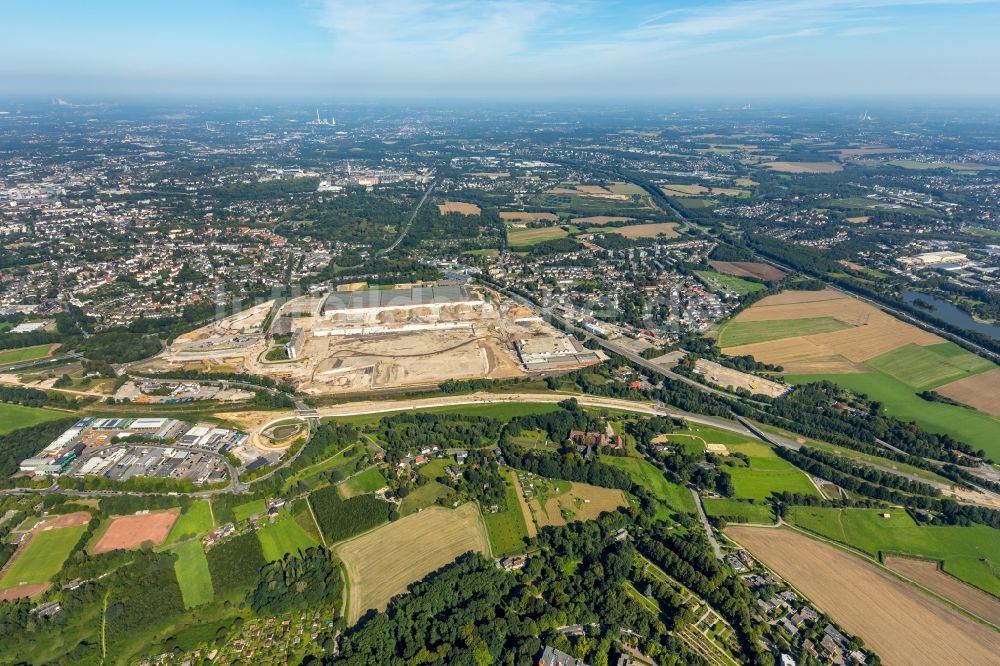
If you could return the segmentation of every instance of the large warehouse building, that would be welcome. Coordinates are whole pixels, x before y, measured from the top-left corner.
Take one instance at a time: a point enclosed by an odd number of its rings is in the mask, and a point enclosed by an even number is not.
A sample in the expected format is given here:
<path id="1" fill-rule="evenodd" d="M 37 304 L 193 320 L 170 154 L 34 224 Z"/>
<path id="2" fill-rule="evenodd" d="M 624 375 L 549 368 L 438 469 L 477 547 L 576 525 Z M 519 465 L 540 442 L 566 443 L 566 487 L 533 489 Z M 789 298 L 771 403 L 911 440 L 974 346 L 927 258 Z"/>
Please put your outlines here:
<path id="1" fill-rule="evenodd" d="M 376 314 L 380 312 L 450 305 L 480 306 L 484 304 L 482 297 L 473 293 L 463 285 L 441 284 L 432 286 L 424 285 L 398 289 L 376 290 L 371 289 L 349 292 L 335 292 L 328 297 L 322 308 L 322 316 L 328 317 L 346 313 L 353 314 Z"/>

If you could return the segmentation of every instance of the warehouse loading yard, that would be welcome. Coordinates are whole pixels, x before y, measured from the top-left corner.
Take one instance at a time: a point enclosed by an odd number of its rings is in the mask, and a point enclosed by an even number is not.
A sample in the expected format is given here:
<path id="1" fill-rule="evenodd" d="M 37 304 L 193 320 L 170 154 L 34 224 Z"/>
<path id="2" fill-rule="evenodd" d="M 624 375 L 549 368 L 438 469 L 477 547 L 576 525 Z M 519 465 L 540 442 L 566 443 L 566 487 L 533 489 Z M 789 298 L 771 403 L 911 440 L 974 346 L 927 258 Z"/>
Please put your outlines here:
<path id="1" fill-rule="evenodd" d="M 141 368 L 155 373 L 181 369 L 220 370 L 265 375 L 291 384 L 303 393 L 317 395 L 435 386 L 449 379 L 507 379 L 570 370 L 602 362 L 605 357 L 549 325 L 535 313 L 488 290 L 449 282 L 397 285 L 391 289 L 368 289 L 364 283 L 343 285 L 328 294 L 304 296 L 284 303 L 269 321 L 270 304 L 259 305 L 193 332 Z"/>

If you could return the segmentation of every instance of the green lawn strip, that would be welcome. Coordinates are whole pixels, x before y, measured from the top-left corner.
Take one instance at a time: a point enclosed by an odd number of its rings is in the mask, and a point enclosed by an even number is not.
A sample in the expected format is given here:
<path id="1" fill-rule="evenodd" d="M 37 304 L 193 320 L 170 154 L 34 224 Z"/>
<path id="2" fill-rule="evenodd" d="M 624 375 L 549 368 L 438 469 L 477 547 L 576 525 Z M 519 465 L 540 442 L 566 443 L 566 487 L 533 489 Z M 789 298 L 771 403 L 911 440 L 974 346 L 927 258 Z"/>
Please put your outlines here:
<path id="1" fill-rule="evenodd" d="M 763 284 L 742 279 L 735 276 L 727 275 L 713 271 L 696 271 L 696 274 L 700 276 L 712 289 L 727 288 L 741 295 L 745 295 L 759 291 L 765 290 L 767 287 Z"/>
<path id="2" fill-rule="evenodd" d="M 174 564 L 174 569 L 186 608 L 190 608 L 211 602 L 214 597 L 214 592 L 207 559 L 200 540 L 194 539 L 177 545 L 170 550 L 178 556 Z"/>
<path id="3" fill-rule="evenodd" d="M 0 351 L 0 364 L 11 364 L 35 360 L 47 356 L 50 344 L 39 345 L 5 350 Z"/>
<path id="4" fill-rule="evenodd" d="M 291 514 L 282 510 L 274 521 L 258 529 L 257 533 L 265 558 L 268 562 L 282 559 L 288 554 L 294 554 L 312 547 L 319 545 L 318 540 L 308 533 Z"/>
<path id="5" fill-rule="evenodd" d="M 905 421 L 913 421 L 930 432 L 949 435 L 970 445 L 975 449 L 983 449 L 990 458 L 1000 459 L 1000 420 L 981 412 L 968 408 L 924 400 L 916 395 L 913 388 L 883 372 L 819 375 L 788 375 L 785 380 L 795 383 L 807 383 L 827 380 L 881 402 L 888 414 Z"/>
<path id="6" fill-rule="evenodd" d="M 669 481 L 661 470 L 648 461 L 632 457 L 602 456 L 600 461 L 619 468 L 626 472 L 635 483 L 644 487 L 660 500 L 676 511 L 694 514 L 697 510 L 693 497 L 687 487 Z"/>
<path id="7" fill-rule="evenodd" d="M 71 412 L 40 408 L 27 407 L 15 404 L 0 403 L 0 436 L 18 429 L 34 426 L 42 423 L 72 416 Z"/>
<path id="8" fill-rule="evenodd" d="M 87 524 L 78 526 L 58 528 L 40 532 L 35 535 L 27 547 L 18 557 L 0 581 L 0 590 L 24 584 L 35 584 L 48 582 L 61 568 L 73 548 L 87 529 Z"/>
<path id="9" fill-rule="evenodd" d="M 166 540 L 165 545 L 173 544 L 186 539 L 202 535 L 210 531 L 214 527 L 210 503 L 206 500 L 198 500 L 186 507 L 177 518 Z"/>
<path id="10" fill-rule="evenodd" d="M 236 521 L 242 521 L 247 519 L 254 515 L 261 515 L 265 513 L 267 509 L 267 505 L 264 499 L 258 499 L 233 507 L 233 513 Z"/>
<path id="11" fill-rule="evenodd" d="M 560 409 L 556 403 L 534 403 L 530 402 L 512 403 L 506 403 L 454 405 L 443 407 L 435 407 L 423 409 L 408 409 L 402 408 L 396 411 L 340 417 L 328 417 L 342 423 L 349 423 L 356 426 L 362 426 L 376 423 L 385 417 L 407 412 L 442 414 L 456 414 L 468 416 L 488 416 L 506 422 L 516 417 L 551 413 Z"/>
<path id="12" fill-rule="evenodd" d="M 386 486 L 386 480 L 378 469 L 373 467 L 351 478 L 340 485 L 341 494 L 346 498 L 366 493 L 374 492 Z"/>
<path id="13" fill-rule="evenodd" d="M 756 502 L 752 503 L 744 501 L 722 498 L 703 498 L 703 503 L 706 513 L 711 516 L 724 518 L 727 522 L 738 523 L 774 524 L 776 520 L 770 505 Z"/>
<path id="14" fill-rule="evenodd" d="M 966 351 L 951 342 L 938 345 L 924 346 L 908 344 L 866 361 L 867 365 L 885 373 L 908 385 L 917 391 L 930 389 L 992 369 L 995 365 L 987 360 Z"/>
<path id="15" fill-rule="evenodd" d="M 761 500 L 768 498 L 774 492 L 791 492 L 818 497 L 822 497 L 806 474 L 787 461 L 777 456 L 769 446 L 763 443 L 747 443 L 745 444 L 728 444 L 729 451 L 743 453 L 750 458 L 750 467 L 725 466 L 721 468 L 731 476 L 737 498 Z"/>
<path id="16" fill-rule="evenodd" d="M 832 317 L 816 317 L 799 319 L 768 321 L 732 321 L 724 325 L 719 331 L 719 346 L 724 348 L 733 347 L 786 338 L 832 332 L 849 328 L 847 324 Z"/>
<path id="17" fill-rule="evenodd" d="M 510 472 L 504 468 L 502 472 L 506 482 L 505 495 L 505 510 L 497 513 L 490 513 L 488 506 L 484 508 L 483 514 L 492 551 L 494 556 L 501 556 L 525 551 L 525 540 L 528 536 L 527 528 Z"/>
<path id="18" fill-rule="evenodd" d="M 942 561 L 944 571 L 996 596 L 1000 596 L 1000 531 L 983 525 L 960 526 L 925 526 L 916 524 L 906 512 L 900 509 L 846 509 L 811 507 L 791 507 L 788 520 L 797 526 L 850 546 L 873 556 L 881 554 L 897 554 Z M 886 511 L 891 515 L 887 521 L 881 517 Z"/>
<path id="19" fill-rule="evenodd" d="M 327 459 L 303 468 L 287 478 L 282 487 L 282 492 L 286 492 L 301 480 L 317 475 L 343 465 L 353 464 L 358 459 L 366 453 L 367 449 L 363 444 L 351 444 Z M 357 447 L 359 451 L 354 455 L 347 455 Z"/>

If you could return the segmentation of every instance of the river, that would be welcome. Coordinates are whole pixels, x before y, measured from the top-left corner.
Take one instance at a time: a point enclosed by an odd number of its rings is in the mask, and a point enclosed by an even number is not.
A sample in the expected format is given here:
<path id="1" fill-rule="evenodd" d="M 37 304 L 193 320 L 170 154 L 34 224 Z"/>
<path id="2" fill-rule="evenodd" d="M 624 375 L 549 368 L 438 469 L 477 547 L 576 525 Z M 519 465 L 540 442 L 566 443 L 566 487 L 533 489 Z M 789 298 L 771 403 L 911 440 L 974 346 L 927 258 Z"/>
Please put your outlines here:
<path id="1" fill-rule="evenodd" d="M 917 292 L 907 291 L 902 293 L 902 298 L 908 303 L 915 306 L 919 311 L 925 311 L 937 318 L 950 324 L 964 329 L 978 332 L 1000 342 L 1000 326 L 976 321 L 970 315 L 951 303 L 934 296 Z M 930 304 L 933 309 L 927 309 L 914 303 L 917 299 Z"/>

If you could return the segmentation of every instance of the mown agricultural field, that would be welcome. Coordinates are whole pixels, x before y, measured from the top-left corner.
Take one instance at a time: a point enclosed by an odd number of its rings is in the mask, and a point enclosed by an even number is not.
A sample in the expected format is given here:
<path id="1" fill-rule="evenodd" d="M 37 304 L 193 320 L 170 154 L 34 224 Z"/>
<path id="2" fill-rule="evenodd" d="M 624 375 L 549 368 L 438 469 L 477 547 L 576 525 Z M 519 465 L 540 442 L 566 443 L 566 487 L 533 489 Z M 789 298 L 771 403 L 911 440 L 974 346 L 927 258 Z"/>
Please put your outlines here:
<path id="1" fill-rule="evenodd" d="M 169 545 L 207 533 L 213 528 L 213 524 L 210 503 L 205 500 L 197 500 L 182 510 L 171 530 L 165 543 Z"/>
<path id="2" fill-rule="evenodd" d="M 282 511 L 273 522 L 257 530 L 257 534 L 265 559 L 269 562 L 282 559 L 289 554 L 295 555 L 319 544 L 315 538 L 304 530 L 292 515 Z"/>
<path id="3" fill-rule="evenodd" d="M 507 233 L 508 237 L 508 242 L 511 247 L 525 247 L 545 241 L 568 237 L 568 232 L 559 227 L 540 227 L 538 228 L 514 229 L 509 229 Z"/>
<path id="4" fill-rule="evenodd" d="M 644 487 L 651 492 L 666 505 L 675 511 L 693 513 L 697 510 L 691 492 L 687 488 L 668 480 L 662 471 L 647 460 L 635 457 L 603 456 L 602 461 L 625 471 L 635 483 Z"/>
<path id="5" fill-rule="evenodd" d="M 19 429 L 33 426 L 50 421 L 57 420 L 71 415 L 70 413 L 43 408 L 33 408 L 15 404 L 0 403 L 0 435 Z"/>
<path id="6" fill-rule="evenodd" d="M 1000 540 L 995 529 L 980 525 L 964 527 L 952 526 L 925 526 L 916 524 L 905 511 L 896 509 L 888 511 L 890 519 L 882 519 L 882 509 L 847 509 L 808 507 L 792 507 L 788 520 L 795 525 L 858 549 L 873 556 L 884 554 L 898 554 L 942 561 L 944 571 L 996 596 L 1000 596 L 1000 580 L 996 573 L 1000 568 Z"/>
<path id="7" fill-rule="evenodd" d="M 774 524 L 776 519 L 770 505 L 759 502 L 752 502 L 722 498 L 703 498 L 703 504 L 707 515 L 722 518 L 731 523 Z"/>
<path id="8" fill-rule="evenodd" d="M 504 477 L 506 483 L 505 496 L 506 510 L 496 513 L 485 512 L 483 515 L 493 554 L 499 556 L 515 553 L 522 552 L 525 546 L 525 539 L 529 536 L 524 514 L 521 509 L 520 501 L 513 483 L 513 476 L 509 470 L 504 469 L 501 473 Z"/>
<path id="9" fill-rule="evenodd" d="M 336 549 L 337 556 L 343 561 L 349 585 L 348 623 L 353 625 L 369 608 L 384 610 L 390 599 L 397 594 L 403 593 L 409 585 L 468 551 L 490 554 L 489 541 L 478 507 L 471 502 L 456 509 L 432 507 L 414 515 L 408 516 L 344 543 Z"/>
<path id="10" fill-rule="evenodd" d="M 917 393 L 937 389 L 947 396 L 950 387 L 988 411 L 998 390 L 987 383 L 985 392 L 980 385 L 979 375 L 992 375 L 997 366 L 933 334 L 899 320 L 862 301 L 832 290 L 816 291 L 788 291 L 762 299 L 724 325 L 719 331 L 719 344 L 728 355 L 753 355 L 757 360 L 782 366 L 790 383 L 806 383 L 827 380 L 881 402 L 889 415 L 911 421 L 932 432 L 949 434 L 994 458 L 1000 457 L 1000 420 L 985 412 L 920 398 Z"/>
<path id="11" fill-rule="evenodd" d="M 766 289 L 765 285 L 740 278 L 735 276 L 727 275 L 713 271 L 696 271 L 697 275 L 701 277 L 710 288 L 714 290 L 721 289 L 729 289 L 741 295 L 745 295 Z"/>
<path id="12" fill-rule="evenodd" d="M 186 608 L 191 608 L 211 602 L 214 597 L 214 592 L 207 558 L 199 540 L 192 540 L 178 545 L 170 550 L 177 556 L 174 566 L 176 576 Z"/>
<path id="13" fill-rule="evenodd" d="M 367 493 L 372 493 L 385 487 L 386 483 L 385 479 L 379 470 L 375 468 L 371 468 L 357 475 L 346 481 L 339 486 L 342 495 L 346 499 L 359 495 Z"/>

